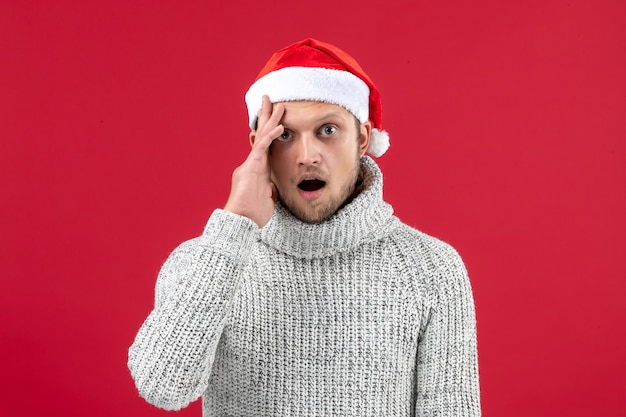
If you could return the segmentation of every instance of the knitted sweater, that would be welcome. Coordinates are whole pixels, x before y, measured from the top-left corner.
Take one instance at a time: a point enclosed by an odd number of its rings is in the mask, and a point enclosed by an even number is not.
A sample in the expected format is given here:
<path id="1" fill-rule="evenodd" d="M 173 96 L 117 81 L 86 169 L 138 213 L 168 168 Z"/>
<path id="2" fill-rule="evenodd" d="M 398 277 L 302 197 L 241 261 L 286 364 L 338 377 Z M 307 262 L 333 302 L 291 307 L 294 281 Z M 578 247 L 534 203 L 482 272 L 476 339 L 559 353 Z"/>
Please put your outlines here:
<path id="1" fill-rule="evenodd" d="M 129 352 L 129 368 L 141 395 L 152 404 L 167 409 L 178 409 L 203 396 L 203 416 L 480 416 L 474 305 L 470 286 L 463 263 L 453 248 L 400 222 L 382 196 L 382 173 L 371 159 L 365 156 L 361 162 L 367 188 L 326 222 L 319 224 L 303 224 L 278 203 L 271 221 L 261 230 L 250 219 L 217 209 L 210 218 L 202 235 L 179 246 L 165 262 L 157 280 L 154 308 L 141 327 Z"/>

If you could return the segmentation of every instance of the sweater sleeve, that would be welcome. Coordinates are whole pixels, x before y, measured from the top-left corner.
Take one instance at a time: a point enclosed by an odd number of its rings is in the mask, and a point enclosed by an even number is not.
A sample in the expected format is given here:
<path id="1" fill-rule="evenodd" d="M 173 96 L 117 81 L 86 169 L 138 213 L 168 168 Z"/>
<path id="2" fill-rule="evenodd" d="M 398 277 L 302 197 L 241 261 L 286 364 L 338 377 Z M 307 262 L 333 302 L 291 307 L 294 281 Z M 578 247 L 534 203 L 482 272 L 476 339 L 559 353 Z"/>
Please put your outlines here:
<path id="1" fill-rule="evenodd" d="M 475 311 L 472 292 L 466 270 L 459 256 L 453 248 L 445 244 L 433 258 L 431 266 L 432 278 L 431 299 L 429 317 L 419 340 L 417 360 L 416 416 L 427 417 L 478 417 L 481 413 L 479 389 Z"/>
<path id="2" fill-rule="evenodd" d="M 173 251 L 162 267 L 157 279 L 154 308 L 141 327 L 129 351 L 128 365 L 140 395 L 149 402 L 161 408 L 173 410 L 182 408 L 198 398 L 206 390 L 215 353 L 241 271 L 258 237 L 258 227 L 250 219 L 217 209 L 211 216 L 202 236 L 183 243 Z"/>

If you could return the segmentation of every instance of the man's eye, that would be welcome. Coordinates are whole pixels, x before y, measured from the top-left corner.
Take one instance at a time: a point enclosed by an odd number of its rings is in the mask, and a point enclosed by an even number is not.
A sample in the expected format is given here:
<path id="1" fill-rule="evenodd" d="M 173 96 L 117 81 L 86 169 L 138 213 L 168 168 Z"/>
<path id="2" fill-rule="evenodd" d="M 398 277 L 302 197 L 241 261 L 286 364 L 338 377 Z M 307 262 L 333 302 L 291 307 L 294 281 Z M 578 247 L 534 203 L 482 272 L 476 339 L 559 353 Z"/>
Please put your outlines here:
<path id="1" fill-rule="evenodd" d="M 291 133 L 289 131 L 285 130 L 278 138 L 279 140 L 283 140 L 283 141 L 287 140 L 291 138 Z"/>
<path id="2" fill-rule="evenodd" d="M 329 125 L 325 126 L 324 126 L 321 131 L 323 135 L 325 135 L 329 136 L 336 132 L 337 130 L 338 129 L 334 126 Z"/>

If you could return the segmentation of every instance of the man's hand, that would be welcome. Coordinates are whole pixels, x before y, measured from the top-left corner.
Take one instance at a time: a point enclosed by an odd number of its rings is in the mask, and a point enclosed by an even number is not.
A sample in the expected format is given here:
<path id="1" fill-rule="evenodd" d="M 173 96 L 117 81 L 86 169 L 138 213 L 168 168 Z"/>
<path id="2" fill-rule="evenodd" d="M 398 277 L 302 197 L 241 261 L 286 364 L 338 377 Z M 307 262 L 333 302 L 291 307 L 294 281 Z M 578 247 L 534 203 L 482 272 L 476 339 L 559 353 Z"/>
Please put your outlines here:
<path id="1" fill-rule="evenodd" d="M 267 96 L 263 96 L 262 107 L 258 117 L 257 130 L 250 135 L 253 140 L 252 148 L 244 163 L 235 169 L 232 176 L 231 191 L 224 210 L 248 217 L 261 227 L 268 223 L 274 210 L 274 204 L 277 197 L 277 190 L 270 178 L 269 148 L 273 140 L 283 133 L 284 129 L 279 123 L 284 113 L 284 106 L 280 103 L 273 105 Z"/>

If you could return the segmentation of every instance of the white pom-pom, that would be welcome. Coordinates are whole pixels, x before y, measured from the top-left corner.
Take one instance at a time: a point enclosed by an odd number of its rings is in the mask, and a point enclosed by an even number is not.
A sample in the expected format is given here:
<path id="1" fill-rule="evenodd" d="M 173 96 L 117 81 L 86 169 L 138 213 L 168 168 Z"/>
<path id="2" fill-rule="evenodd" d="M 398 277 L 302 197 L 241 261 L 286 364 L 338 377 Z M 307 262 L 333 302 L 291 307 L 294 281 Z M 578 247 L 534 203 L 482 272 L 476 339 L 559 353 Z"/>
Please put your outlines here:
<path id="1" fill-rule="evenodd" d="M 387 151 L 390 146 L 389 134 L 385 130 L 380 131 L 374 128 L 371 130 L 370 143 L 367 152 L 371 155 L 375 157 L 379 157 Z"/>

